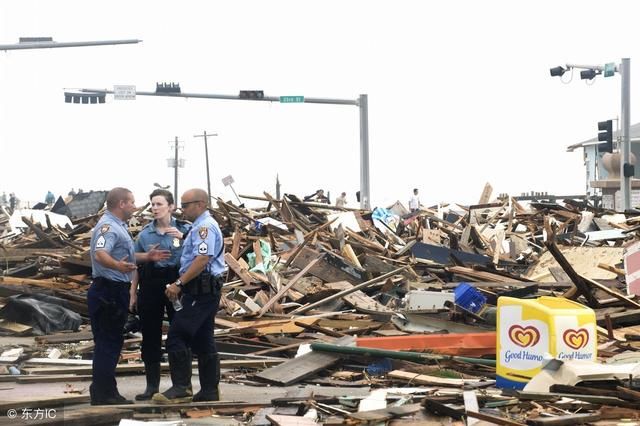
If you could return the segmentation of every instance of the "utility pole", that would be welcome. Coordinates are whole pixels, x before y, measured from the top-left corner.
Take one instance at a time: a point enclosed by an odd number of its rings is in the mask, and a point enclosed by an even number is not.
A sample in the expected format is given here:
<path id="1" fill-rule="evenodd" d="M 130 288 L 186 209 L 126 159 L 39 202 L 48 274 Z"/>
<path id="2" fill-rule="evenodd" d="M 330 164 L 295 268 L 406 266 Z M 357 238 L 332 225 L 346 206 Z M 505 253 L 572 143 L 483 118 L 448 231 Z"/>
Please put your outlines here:
<path id="1" fill-rule="evenodd" d="M 280 200 L 281 199 L 280 194 L 280 185 L 279 176 L 277 173 L 276 180 L 276 200 Z"/>
<path id="2" fill-rule="evenodd" d="M 174 148 L 174 158 L 168 158 L 168 166 L 174 168 L 174 199 L 177 204 L 178 200 L 178 167 L 184 167 L 184 160 L 179 158 L 179 153 L 180 143 L 177 136 L 176 136 L 174 141 L 170 141 L 169 143 L 172 143 Z"/>
<path id="3" fill-rule="evenodd" d="M 218 136 L 218 134 L 216 133 L 208 134 L 205 130 L 202 135 L 194 135 L 194 137 L 204 137 L 205 153 L 206 170 L 207 178 L 208 203 L 212 202 L 211 201 L 211 194 L 210 173 L 209 164 L 208 147 L 207 136 Z"/>

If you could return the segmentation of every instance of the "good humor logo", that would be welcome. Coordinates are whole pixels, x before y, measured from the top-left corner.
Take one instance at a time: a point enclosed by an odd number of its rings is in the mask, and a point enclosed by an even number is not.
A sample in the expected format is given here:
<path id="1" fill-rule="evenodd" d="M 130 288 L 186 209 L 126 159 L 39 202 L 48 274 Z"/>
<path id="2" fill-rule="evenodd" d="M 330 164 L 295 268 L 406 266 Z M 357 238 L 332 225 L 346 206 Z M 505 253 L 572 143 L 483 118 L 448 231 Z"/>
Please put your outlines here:
<path id="1" fill-rule="evenodd" d="M 586 328 L 582 328 L 578 329 L 568 329 L 564 331 L 562 338 L 563 342 L 570 348 L 575 351 L 566 352 L 562 351 L 558 353 L 558 358 L 565 360 L 589 360 L 593 358 L 593 353 L 585 352 L 580 352 L 579 350 L 587 346 L 589 342 L 589 334 Z"/>
<path id="2" fill-rule="evenodd" d="M 512 325 L 508 331 L 508 338 L 517 346 L 524 348 L 535 346 L 540 340 L 540 332 L 538 328 L 533 326 L 528 326 L 524 327 L 520 325 Z M 515 360 L 541 362 L 543 361 L 543 356 L 540 354 L 526 350 L 519 350 L 515 351 L 507 350 L 504 353 L 505 362 L 508 363 Z"/>
<path id="3" fill-rule="evenodd" d="M 577 330 L 571 329 L 567 329 L 563 334 L 563 340 L 566 345 L 575 350 L 578 350 L 585 347 L 588 343 L 589 339 L 589 333 L 585 328 L 581 328 Z"/>
<path id="4" fill-rule="evenodd" d="M 540 339 L 540 333 L 538 329 L 533 326 L 529 326 L 523 327 L 519 325 L 514 325 L 509 328 L 508 334 L 511 341 L 517 345 L 524 348 L 536 345 Z"/>

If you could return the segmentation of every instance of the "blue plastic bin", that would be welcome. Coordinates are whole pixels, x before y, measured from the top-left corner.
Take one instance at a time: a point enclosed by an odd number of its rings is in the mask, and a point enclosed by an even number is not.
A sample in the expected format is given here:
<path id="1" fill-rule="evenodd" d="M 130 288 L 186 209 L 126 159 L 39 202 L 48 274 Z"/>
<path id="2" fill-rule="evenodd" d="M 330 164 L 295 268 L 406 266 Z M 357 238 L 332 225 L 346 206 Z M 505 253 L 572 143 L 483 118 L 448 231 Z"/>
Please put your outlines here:
<path id="1" fill-rule="evenodd" d="M 454 289 L 455 299 L 455 303 L 460 306 L 474 313 L 478 313 L 487 301 L 485 296 L 472 286 L 466 283 L 461 283 Z"/>

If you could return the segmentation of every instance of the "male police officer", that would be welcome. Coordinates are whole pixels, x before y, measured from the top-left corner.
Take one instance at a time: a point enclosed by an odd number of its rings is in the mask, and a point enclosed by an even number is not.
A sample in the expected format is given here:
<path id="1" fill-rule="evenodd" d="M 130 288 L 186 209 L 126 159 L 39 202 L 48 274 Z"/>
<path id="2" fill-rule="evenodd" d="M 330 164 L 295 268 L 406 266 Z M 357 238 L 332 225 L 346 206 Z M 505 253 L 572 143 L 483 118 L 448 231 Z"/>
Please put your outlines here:
<path id="1" fill-rule="evenodd" d="M 176 300 L 181 294 L 183 309 L 176 312 L 170 326 L 166 345 L 170 364 L 172 387 L 162 393 L 154 394 L 153 400 L 160 403 L 176 403 L 194 401 L 219 401 L 220 363 L 213 336 L 214 319 L 219 305 L 222 280 L 221 276 L 225 269 L 224 260 L 224 241 L 220 228 L 207 209 L 208 203 L 208 193 L 201 189 L 190 189 L 181 196 L 181 206 L 184 216 L 193 222 L 191 230 L 184 242 L 180 265 L 180 278 L 167 287 L 166 294 L 170 300 Z M 191 376 L 192 352 L 197 354 L 201 389 L 192 399 Z"/>
<path id="2" fill-rule="evenodd" d="M 115 378 L 115 372 L 124 340 L 123 331 L 126 320 L 129 303 L 129 286 L 136 268 L 136 255 L 134 251 L 134 244 L 127 227 L 127 221 L 136 209 L 133 194 L 127 188 L 116 187 L 109 192 L 106 199 L 107 210 L 93 229 L 90 247 L 93 280 L 87 295 L 88 308 L 95 345 L 92 370 L 92 383 L 90 387 L 91 405 L 129 404 L 133 403 L 119 394 Z M 152 250 L 138 259 L 142 261 L 160 260 L 169 257 L 165 251 Z"/>

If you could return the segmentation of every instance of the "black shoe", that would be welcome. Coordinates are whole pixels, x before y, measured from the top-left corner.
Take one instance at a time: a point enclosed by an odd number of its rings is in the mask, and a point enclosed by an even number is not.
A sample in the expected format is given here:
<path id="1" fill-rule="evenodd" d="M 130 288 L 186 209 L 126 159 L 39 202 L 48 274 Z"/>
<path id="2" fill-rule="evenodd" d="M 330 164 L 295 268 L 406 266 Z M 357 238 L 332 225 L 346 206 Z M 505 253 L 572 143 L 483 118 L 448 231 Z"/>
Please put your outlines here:
<path id="1" fill-rule="evenodd" d="M 160 363 L 156 362 L 157 363 L 145 363 L 146 384 L 146 388 L 144 392 L 135 396 L 135 400 L 140 401 L 150 400 L 153 396 L 155 394 L 159 392 L 160 374 L 161 370 Z"/>
<path id="2" fill-rule="evenodd" d="M 116 395 L 118 396 L 113 396 L 105 398 L 97 399 L 92 398 L 90 404 L 93 405 L 125 405 L 132 404 L 135 402 L 128 400 L 124 397 L 120 395 Z"/>
<path id="3" fill-rule="evenodd" d="M 200 381 L 201 389 L 193 398 L 193 402 L 219 401 L 220 397 L 219 391 L 220 371 L 220 361 L 217 353 L 212 353 L 208 354 L 199 354 L 198 359 L 199 381 Z"/>
<path id="4" fill-rule="evenodd" d="M 173 386 L 163 393 L 157 393 L 152 397 L 152 401 L 163 404 L 171 404 L 191 402 L 193 396 L 191 384 L 192 366 L 191 367 L 192 357 L 191 351 L 187 349 L 183 351 L 169 353 L 170 373 Z"/>

